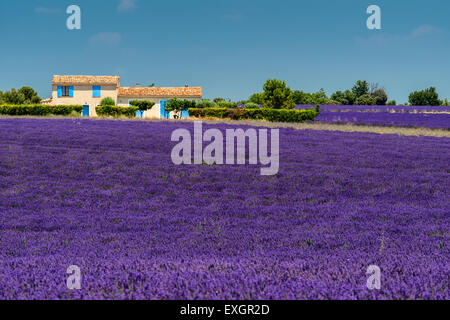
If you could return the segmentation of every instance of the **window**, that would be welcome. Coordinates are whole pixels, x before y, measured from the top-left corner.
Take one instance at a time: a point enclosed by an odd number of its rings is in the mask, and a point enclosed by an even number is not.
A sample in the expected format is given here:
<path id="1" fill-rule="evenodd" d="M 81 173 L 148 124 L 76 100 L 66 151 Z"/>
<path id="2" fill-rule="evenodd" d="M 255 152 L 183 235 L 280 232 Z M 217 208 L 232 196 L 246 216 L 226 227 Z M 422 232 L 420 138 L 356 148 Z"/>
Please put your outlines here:
<path id="1" fill-rule="evenodd" d="M 93 86 L 93 97 L 101 97 L 101 86 Z"/>
<path id="2" fill-rule="evenodd" d="M 74 87 L 75 86 L 58 86 L 57 91 L 58 98 L 59 97 L 73 97 Z"/>
<path id="3" fill-rule="evenodd" d="M 61 87 L 62 97 L 70 97 L 70 86 L 63 86 Z"/>

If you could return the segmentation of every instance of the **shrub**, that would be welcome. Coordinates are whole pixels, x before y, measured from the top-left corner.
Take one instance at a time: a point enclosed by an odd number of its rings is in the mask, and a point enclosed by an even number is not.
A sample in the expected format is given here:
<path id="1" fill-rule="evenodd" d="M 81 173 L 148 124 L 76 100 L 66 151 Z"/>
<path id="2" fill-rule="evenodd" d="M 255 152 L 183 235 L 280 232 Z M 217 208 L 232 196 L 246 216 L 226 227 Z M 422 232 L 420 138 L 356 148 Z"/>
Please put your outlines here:
<path id="1" fill-rule="evenodd" d="M 115 101 L 114 99 L 110 97 L 105 97 L 107 98 L 102 99 L 100 105 L 103 106 L 113 106 L 115 105 Z"/>
<path id="2" fill-rule="evenodd" d="M 190 108 L 196 108 L 197 104 L 196 101 L 184 99 L 184 100 L 179 99 L 175 98 L 171 98 L 165 106 L 165 110 L 169 112 L 173 111 L 176 112 L 180 112 L 186 110 Z"/>
<path id="3" fill-rule="evenodd" d="M 206 99 L 202 99 L 202 100 L 196 102 L 196 108 L 213 108 L 217 107 L 217 104 L 214 102 L 210 100 Z"/>
<path id="4" fill-rule="evenodd" d="M 217 107 L 222 108 L 237 108 L 238 106 L 238 104 L 233 102 L 224 101 L 220 101 L 217 103 Z"/>
<path id="5" fill-rule="evenodd" d="M 82 105 L 60 105 L 56 106 L 44 105 L 0 105 L 0 114 L 6 115 L 17 116 L 38 116 L 57 115 L 66 116 L 70 115 L 74 112 L 81 113 L 82 109 Z"/>
<path id="6" fill-rule="evenodd" d="M 201 118 L 209 117 L 222 119 L 225 118 L 236 120 L 252 119 L 259 120 L 265 120 L 273 122 L 292 122 L 297 123 L 307 121 L 307 120 L 314 121 L 318 114 L 317 110 L 313 109 L 296 110 L 292 109 L 271 109 L 267 108 L 249 109 L 237 109 L 215 108 L 206 108 L 202 109 L 198 108 L 191 108 L 189 111 L 190 116 Z"/>
<path id="7" fill-rule="evenodd" d="M 139 109 L 138 107 L 129 107 L 107 106 L 97 106 L 96 108 L 96 112 L 98 116 L 102 117 L 106 117 L 110 116 L 115 117 L 125 116 L 129 118 L 135 117 L 136 113 Z"/>
<path id="8" fill-rule="evenodd" d="M 148 110 L 151 110 L 155 104 L 155 103 L 150 101 L 144 100 L 134 100 L 129 103 L 133 106 L 137 107 L 139 111 L 143 112 L 142 113 Z"/>
<path id="9" fill-rule="evenodd" d="M 355 104 L 358 105 L 376 105 L 376 99 L 370 95 L 368 94 L 364 94 L 356 99 Z"/>
<path id="10" fill-rule="evenodd" d="M 421 91 L 415 91 L 409 95 L 409 102 L 411 105 L 422 106 L 438 106 L 442 104 L 442 102 L 439 98 L 437 91 L 436 93 L 436 88 L 432 87 L 429 88 Z"/>
<path id="11" fill-rule="evenodd" d="M 245 104 L 244 108 L 247 109 L 259 109 L 260 107 L 260 105 L 256 103 L 252 102 L 249 102 Z"/>
<path id="12" fill-rule="evenodd" d="M 396 100 L 390 100 L 392 101 L 388 101 L 387 104 L 389 106 L 393 106 L 397 105 Z"/>

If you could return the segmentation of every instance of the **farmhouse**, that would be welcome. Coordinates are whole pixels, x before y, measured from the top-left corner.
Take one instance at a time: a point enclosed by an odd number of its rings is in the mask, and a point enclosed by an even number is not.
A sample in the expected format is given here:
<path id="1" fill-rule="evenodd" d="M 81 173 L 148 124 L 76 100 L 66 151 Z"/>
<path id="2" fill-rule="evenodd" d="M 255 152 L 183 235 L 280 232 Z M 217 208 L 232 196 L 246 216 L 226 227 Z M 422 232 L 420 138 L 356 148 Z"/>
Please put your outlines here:
<path id="1" fill-rule="evenodd" d="M 155 106 L 151 110 L 145 111 L 143 116 L 149 118 L 173 118 L 174 114 L 165 111 L 164 107 L 169 99 L 174 98 L 193 100 L 202 100 L 202 87 L 120 87 L 120 76 L 72 76 L 54 75 L 52 82 L 52 98 L 44 100 L 40 103 L 51 105 L 83 105 L 83 116 L 88 117 L 93 117 L 97 116 L 95 109 L 100 103 L 102 99 L 109 97 L 113 99 L 117 106 L 129 107 L 132 100 L 146 100 L 155 102 Z M 188 113 L 184 111 L 180 117 L 188 117 Z"/>

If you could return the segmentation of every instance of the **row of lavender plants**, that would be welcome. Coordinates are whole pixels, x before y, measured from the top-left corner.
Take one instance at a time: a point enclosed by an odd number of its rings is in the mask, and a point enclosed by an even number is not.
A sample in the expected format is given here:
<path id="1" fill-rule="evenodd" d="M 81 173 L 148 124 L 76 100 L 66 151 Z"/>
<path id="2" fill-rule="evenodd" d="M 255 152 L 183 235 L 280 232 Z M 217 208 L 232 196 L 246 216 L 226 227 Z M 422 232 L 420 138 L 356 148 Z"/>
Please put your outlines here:
<path id="1" fill-rule="evenodd" d="M 377 112 L 344 112 L 322 111 L 316 119 L 319 122 L 345 124 L 369 125 L 376 126 L 412 127 L 421 128 L 419 127 L 429 128 L 450 129 L 450 114 L 418 113 L 399 113 Z"/>
<path id="2" fill-rule="evenodd" d="M 377 106 L 357 105 L 321 105 L 321 110 L 325 111 L 336 112 L 385 112 L 408 113 L 435 112 L 450 112 L 450 106 L 409 106 L 399 105 L 395 106 L 381 105 Z M 295 109 L 304 109 L 314 107 L 316 107 L 312 105 L 297 105 Z"/>
<path id="3" fill-rule="evenodd" d="M 258 166 L 201 165 L 175 166 L 171 160 L 171 132 L 181 127 L 192 131 L 192 123 L 27 119 L 0 119 L 0 299 L 9 299 L 357 299 L 450 299 L 449 280 L 450 234 L 448 160 L 450 156 L 449 139 L 325 131 L 280 129 L 280 173 L 275 176 L 260 176 Z M 67 268 L 71 265 L 79 266 L 82 274 L 81 289 L 70 291 L 66 288 Z M 381 290 L 369 290 L 366 285 L 368 265 L 381 267 Z M 223 131 L 231 127 L 224 124 L 205 125 L 204 129 L 217 128 Z"/>

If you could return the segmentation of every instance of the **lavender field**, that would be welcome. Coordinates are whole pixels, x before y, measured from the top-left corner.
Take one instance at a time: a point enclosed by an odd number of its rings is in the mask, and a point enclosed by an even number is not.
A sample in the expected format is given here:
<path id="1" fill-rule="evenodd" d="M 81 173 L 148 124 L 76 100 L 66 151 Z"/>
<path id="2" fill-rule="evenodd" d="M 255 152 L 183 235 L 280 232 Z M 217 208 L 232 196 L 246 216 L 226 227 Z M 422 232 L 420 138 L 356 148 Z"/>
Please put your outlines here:
<path id="1" fill-rule="evenodd" d="M 375 112 L 410 113 L 450 113 L 450 106 L 410 106 L 398 105 L 394 106 L 388 105 L 380 105 L 376 106 L 364 105 L 321 105 L 321 110 L 325 111 L 342 112 Z M 314 105 L 297 105 L 295 109 L 305 109 L 315 107 Z"/>
<path id="2" fill-rule="evenodd" d="M 195 165 L 178 167 L 172 164 L 170 156 L 173 144 L 170 140 L 172 131 L 181 127 L 193 130 L 192 122 L 170 122 L 27 119 L 0 119 L 0 299 L 386 299 L 449 299 L 450 241 L 450 140 L 446 138 L 420 137 L 327 131 L 280 129 L 280 170 L 277 176 L 260 176 L 258 166 Z M 66 268 L 71 265 L 79 265 L 82 273 L 82 290 L 69 291 L 66 286 Z M 367 267 L 374 264 L 382 270 L 381 289 L 372 291 L 367 288 Z M 204 124 L 204 128 L 231 128 L 224 124 Z"/>
<path id="3" fill-rule="evenodd" d="M 342 124 L 371 125 L 380 126 L 407 127 L 441 129 L 450 129 L 450 113 L 438 114 L 440 113 L 401 113 L 379 112 L 344 112 L 322 111 L 316 119 L 316 121 L 320 122 Z"/>

